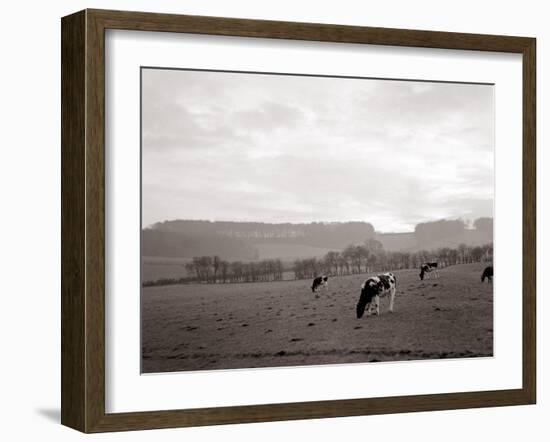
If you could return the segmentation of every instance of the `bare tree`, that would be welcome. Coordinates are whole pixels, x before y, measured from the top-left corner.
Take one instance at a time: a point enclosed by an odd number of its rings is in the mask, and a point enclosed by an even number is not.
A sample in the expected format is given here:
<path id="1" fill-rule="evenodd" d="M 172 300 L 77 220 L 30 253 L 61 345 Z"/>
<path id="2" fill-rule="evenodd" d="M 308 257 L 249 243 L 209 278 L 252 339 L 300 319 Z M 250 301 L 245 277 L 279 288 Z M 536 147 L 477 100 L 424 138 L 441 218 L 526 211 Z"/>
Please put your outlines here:
<path id="1" fill-rule="evenodd" d="M 224 283 L 228 282 L 229 272 L 230 267 L 230 263 L 224 260 L 223 259 L 220 263 L 220 269 L 221 273 L 222 283 Z"/>
<path id="2" fill-rule="evenodd" d="M 217 278 L 218 272 L 220 268 L 221 262 L 222 261 L 219 256 L 216 255 L 212 257 L 213 280 L 214 284 L 215 283 L 217 282 Z"/>

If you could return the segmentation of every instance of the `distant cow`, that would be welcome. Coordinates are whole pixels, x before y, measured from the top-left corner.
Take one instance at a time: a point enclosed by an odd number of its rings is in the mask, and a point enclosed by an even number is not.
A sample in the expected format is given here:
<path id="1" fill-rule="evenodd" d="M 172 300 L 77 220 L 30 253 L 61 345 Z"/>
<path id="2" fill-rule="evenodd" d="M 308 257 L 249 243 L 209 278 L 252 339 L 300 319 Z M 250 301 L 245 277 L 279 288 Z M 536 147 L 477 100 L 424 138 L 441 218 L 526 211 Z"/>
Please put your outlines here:
<path id="1" fill-rule="evenodd" d="M 396 276 L 392 273 L 386 273 L 368 278 L 362 285 L 360 297 L 356 307 L 357 319 L 361 318 L 366 311 L 369 316 L 373 308 L 376 315 L 380 314 L 379 310 L 380 298 L 389 295 L 390 297 L 389 312 L 393 311 L 394 300 L 396 291 Z"/>
<path id="2" fill-rule="evenodd" d="M 429 274 L 433 272 L 436 278 L 440 277 L 439 276 L 438 271 L 438 263 L 436 262 L 428 262 L 423 264 L 422 264 L 420 268 L 420 275 L 419 273 L 420 280 L 424 280 L 425 275 Z"/>
<path id="3" fill-rule="evenodd" d="M 312 287 L 311 285 L 312 292 L 316 292 L 317 288 L 322 287 L 328 287 L 328 278 L 326 275 L 322 275 L 315 278 L 313 280 Z"/>
<path id="4" fill-rule="evenodd" d="M 493 266 L 487 266 L 484 270 L 481 277 L 481 282 L 485 282 L 484 281 L 486 277 L 488 279 L 488 283 L 492 283 L 493 275 Z"/>

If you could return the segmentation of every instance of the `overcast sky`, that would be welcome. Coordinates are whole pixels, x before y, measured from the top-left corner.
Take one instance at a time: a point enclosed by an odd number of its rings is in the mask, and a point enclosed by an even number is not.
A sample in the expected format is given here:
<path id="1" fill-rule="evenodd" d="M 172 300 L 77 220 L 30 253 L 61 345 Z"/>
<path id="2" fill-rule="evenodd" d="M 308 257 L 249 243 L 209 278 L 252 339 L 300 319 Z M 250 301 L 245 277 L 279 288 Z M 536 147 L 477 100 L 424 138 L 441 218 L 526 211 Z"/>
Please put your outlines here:
<path id="1" fill-rule="evenodd" d="M 397 81 L 144 69 L 142 73 L 142 84 L 143 226 L 170 219 L 196 219 L 273 222 L 368 221 L 379 231 L 410 231 L 419 222 L 460 217 L 467 219 L 493 215 L 494 86 Z"/>

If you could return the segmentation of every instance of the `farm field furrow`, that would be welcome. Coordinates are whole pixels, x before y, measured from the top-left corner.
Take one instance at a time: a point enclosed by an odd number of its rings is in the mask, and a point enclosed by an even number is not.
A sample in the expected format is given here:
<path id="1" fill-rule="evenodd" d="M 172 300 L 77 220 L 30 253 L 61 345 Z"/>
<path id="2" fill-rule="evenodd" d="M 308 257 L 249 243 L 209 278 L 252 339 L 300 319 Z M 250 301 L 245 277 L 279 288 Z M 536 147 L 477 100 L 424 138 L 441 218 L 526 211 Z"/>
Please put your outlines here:
<path id="1" fill-rule="evenodd" d="M 330 277 L 328 287 L 312 294 L 310 280 L 233 284 L 195 284 L 142 288 L 142 369 L 144 373 L 179 371 L 370 362 L 493 356 L 493 284 L 479 282 L 485 263 L 452 266 L 441 270 L 439 278 L 419 280 L 418 270 L 396 271 L 397 289 L 394 313 L 388 313 L 388 298 L 381 299 L 381 315 L 356 318 L 355 309 L 362 283 L 370 274 Z"/>

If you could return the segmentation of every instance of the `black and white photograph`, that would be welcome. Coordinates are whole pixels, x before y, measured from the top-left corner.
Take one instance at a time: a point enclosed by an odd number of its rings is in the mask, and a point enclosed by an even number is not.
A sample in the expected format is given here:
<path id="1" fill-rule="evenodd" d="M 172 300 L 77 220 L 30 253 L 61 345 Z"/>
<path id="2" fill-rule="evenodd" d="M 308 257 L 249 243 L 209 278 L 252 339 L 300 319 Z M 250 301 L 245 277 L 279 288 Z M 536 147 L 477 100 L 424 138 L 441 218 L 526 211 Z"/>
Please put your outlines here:
<path id="1" fill-rule="evenodd" d="M 141 67 L 141 372 L 148 373 L 492 357 L 493 341 L 494 107 L 494 84 L 273 73 Z"/>

